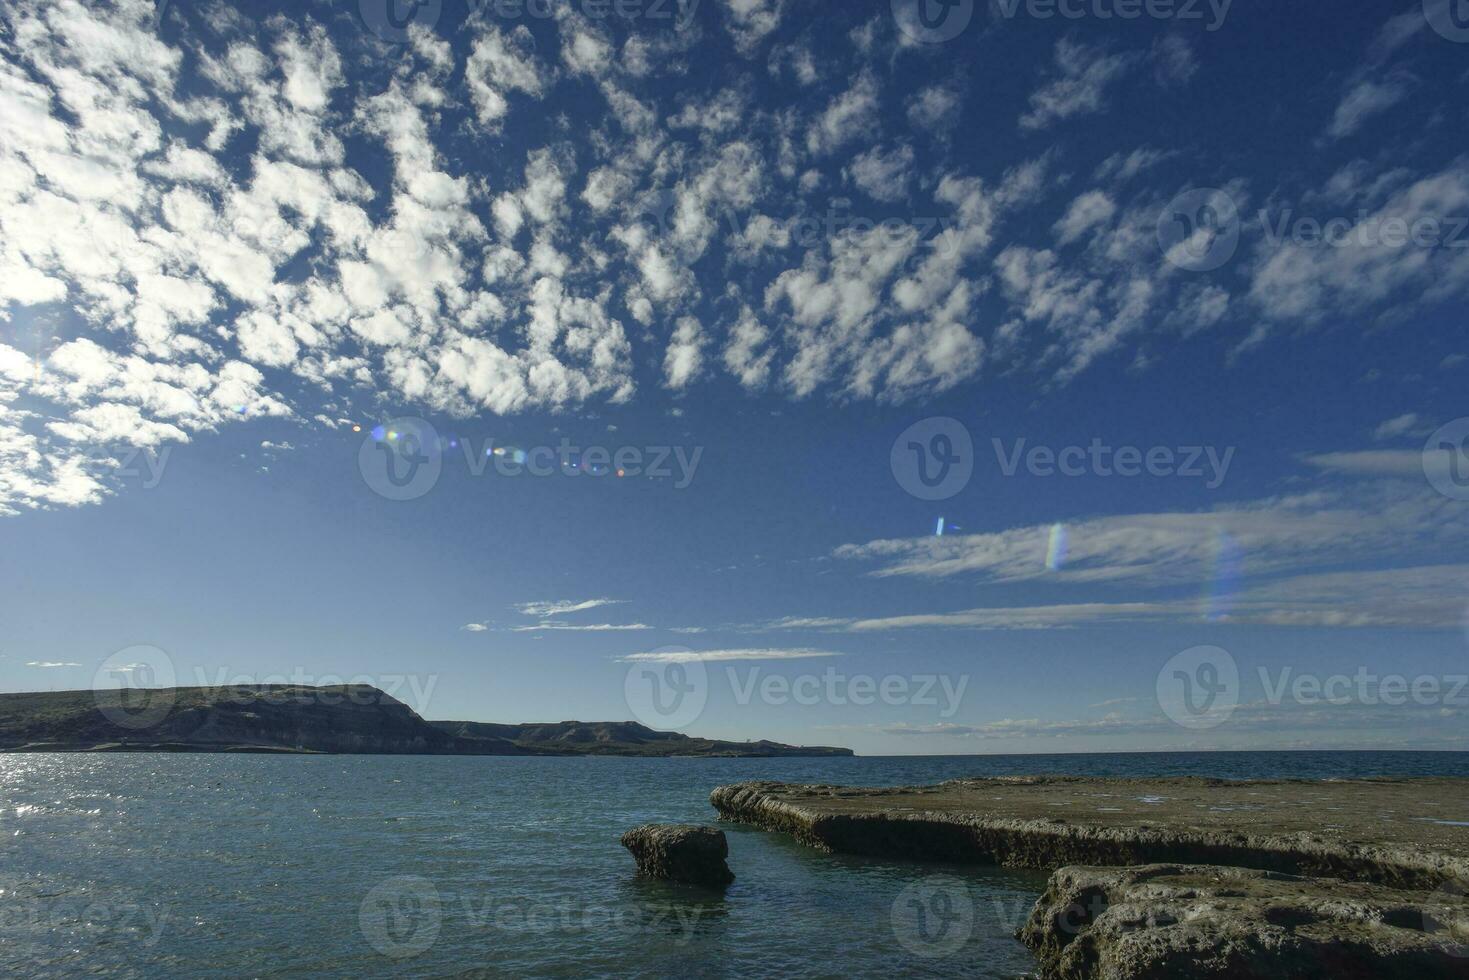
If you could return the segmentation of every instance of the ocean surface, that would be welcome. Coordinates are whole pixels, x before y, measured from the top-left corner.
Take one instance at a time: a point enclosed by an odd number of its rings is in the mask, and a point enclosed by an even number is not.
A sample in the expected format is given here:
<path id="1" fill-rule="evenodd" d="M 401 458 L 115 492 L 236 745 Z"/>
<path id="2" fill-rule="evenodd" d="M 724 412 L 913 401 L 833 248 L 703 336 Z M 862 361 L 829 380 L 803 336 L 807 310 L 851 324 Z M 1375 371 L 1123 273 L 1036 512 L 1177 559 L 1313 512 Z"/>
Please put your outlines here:
<path id="1" fill-rule="evenodd" d="M 623 831 L 645 821 L 713 821 L 707 793 L 718 784 L 753 778 L 873 785 L 931 782 L 960 776 L 1037 773 L 1335 778 L 1368 775 L 1469 775 L 1469 753 L 1217 753 L 754 760 L 586 758 L 582 759 L 205 755 L 0 755 L 0 972 L 7 976 L 268 977 L 454 976 L 501 977 L 760 977 L 1024 977 L 1033 964 L 1013 936 L 1045 882 L 1042 873 L 986 868 L 959 868 L 823 855 L 775 835 L 729 825 L 730 864 L 738 879 L 722 897 L 634 877 L 632 859 L 617 841 Z"/>

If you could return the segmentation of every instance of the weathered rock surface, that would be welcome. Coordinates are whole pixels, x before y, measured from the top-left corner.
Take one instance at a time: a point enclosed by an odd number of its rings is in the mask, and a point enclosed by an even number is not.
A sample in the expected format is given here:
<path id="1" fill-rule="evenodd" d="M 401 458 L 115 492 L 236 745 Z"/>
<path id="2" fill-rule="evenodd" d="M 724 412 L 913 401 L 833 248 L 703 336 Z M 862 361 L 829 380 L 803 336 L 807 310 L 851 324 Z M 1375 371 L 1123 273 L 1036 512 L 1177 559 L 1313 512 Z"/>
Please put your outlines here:
<path id="1" fill-rule="evenodd" d="M 1460 896 L 1451 891 L 1411 892 L 1331 879 L 1302 878 L 1257 870 L 1189 865 L 1153 865 L 1133 868 L 1066 867 L 1052 874 L 1047 890 L 1018 936 L 1040 959 L 1043 976 L 1057 980 L 1192 980 L 1215 977 L 1243 980 L 1320 977 L 1335 980 L 1419 980 L 1469 977 L 1469 915 Z"/>
<path id="2" fill-rule="evenodd" d="M 1113 866 L 1179 863 L 1248 867 L 1295 875 L 1330 877 L 1431 891 L 1450 881 L 1469 881 L 1469 782 L 1461 779 L 1380 779 L 1351 781 L 1164 779 L 1116 779 L 1072 777 L 1005 777 L 955 780 L 934 786 L 881 789 L 751 782 L 715 788 L 710 800 L 723 818 L 791 834 L 801 842 L 824 850 L 888 857 L 1048 869 L 1076 864 Z"/>
<path id="3" fill-rule="evenodd" d="M 620 841 L 634 856 L 640 874 L 660 878 L 721 888 L 735 879 L 727 865 L 728 846 L 724 832 L 712 827 L 689 825 L 647 824 L 626 832 Z"/>

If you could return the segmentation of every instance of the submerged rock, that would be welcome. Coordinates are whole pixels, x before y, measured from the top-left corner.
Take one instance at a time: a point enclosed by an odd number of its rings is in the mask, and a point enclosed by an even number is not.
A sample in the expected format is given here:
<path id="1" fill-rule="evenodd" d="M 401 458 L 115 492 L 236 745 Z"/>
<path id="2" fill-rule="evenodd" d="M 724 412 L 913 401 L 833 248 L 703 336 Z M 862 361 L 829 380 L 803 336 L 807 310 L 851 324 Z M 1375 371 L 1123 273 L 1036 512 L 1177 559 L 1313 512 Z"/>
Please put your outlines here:
<path id="1" fill-rule="evenodd" d="M 1329 977 L 1335 980 L 1420 980 L 1469 977 L 1469 916 L 1460 897 L 1449 892 L 1416 892 L 1332 879 L 1306 878 L 1259 870 L 1195 865 L 1153 865 L 1131 868 L 1066 867 L 1055 872 L 1025 926 L 1016 934 L 1040 959 L 1043 976 L 1057 980 L 1178 980 L 1213 977 L 1246 980 L 1287 977 Z"/>
<path id="2" fill-rule="evenodd" d="M 691 825 L 648 824 L 626 832 L 620 842 L 634 855 L 639 873 L 648 876 L 714 887 L 723 887 L 735 879 L 727 864 L 728 845 L 724 832 L 712 827 Z"/>

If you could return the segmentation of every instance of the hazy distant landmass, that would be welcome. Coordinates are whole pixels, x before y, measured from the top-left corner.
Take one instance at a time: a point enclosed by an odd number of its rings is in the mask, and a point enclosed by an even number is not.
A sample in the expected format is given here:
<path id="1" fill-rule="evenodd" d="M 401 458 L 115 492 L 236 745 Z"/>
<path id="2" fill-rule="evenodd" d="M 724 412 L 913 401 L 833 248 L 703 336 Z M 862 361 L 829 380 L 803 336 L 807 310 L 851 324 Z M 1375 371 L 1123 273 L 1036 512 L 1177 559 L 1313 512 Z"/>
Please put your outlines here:
<path id="1" fill-rule="evenodd" d="M 657 731 L 635 722 L 577 722 L 517 724 L 425 720 L 407 705 L 371 686 L 314 687 L 267 685 L 262 686 L 103 690 L 0 694 L 0 751 L 197 751 L 355 753 L 359 754 L 705 756 L 713 757 L 852 756 L 850 748 L 794 746 L 770 741 L 730 742 Z"/>

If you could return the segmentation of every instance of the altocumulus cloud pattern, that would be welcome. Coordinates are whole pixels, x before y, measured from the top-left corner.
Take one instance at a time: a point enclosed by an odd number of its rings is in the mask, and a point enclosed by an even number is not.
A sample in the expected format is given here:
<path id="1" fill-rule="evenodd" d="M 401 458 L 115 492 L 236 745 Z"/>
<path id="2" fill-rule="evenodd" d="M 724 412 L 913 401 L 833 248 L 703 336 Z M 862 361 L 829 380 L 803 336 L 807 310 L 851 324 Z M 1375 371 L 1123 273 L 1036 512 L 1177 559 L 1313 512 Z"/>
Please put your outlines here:
<path id="1" fill-rule="evenodd" d="M 330 426 L 387 403 L 457 416 L 580 408 L 695 390 L 896 403 L 943 391 L 989 372 L 1024 372 L 1041 385 L 1064 385 L 1104 357 L 1147 368 L 1152 337 L 1234 330 L 1234 353 L 1258 350 L 1277 329 L 1460 297 L 1469 285 L 1469 249 L 1329 249 L 1245 234 L 1209 277 L 1159 239 L 1170 201 L 1204 187 L 1245 214 L 1282 179 L 1272 158 L 1223 171 L 1205 126 L 1180 147 L 1111 139 L 1105 120 L 1130 98 L 1195 110 L 1200 46 L 1234 25 L 1163 25 L 1155 32 L 1084 41 L 1059 27 L 1026 33 L 1038 56 L 988 78 L 977 55 L 996 29 L 982 5 L 959 5 L 964 20 L 915 26 L 905 5 L 806 5 L 776 0 L 624 4 L 282 4 L 18 1 L 0 11 L 0 512 L 96 502 L 109 492 L 104 447 L 164 447 L 265 415 Z M 1392 18 L 1312 123 L 1321 172 L 1298 175 L 1291 191 L 1333 213 L 1412 218 L 1469 213 L 1469 163 L 1447 152 L 1389 166 L 1350 141 L 1394 112 L 1435 107 L 1403 62 L 1412 43 L 1463 51 L 1416 8 Z M 1180 246 L 1215 258 L 1216 229 L 1187 226 Z M 1064 140 L 1063 128 L 1084 125 L 1095 138 Z"/>

